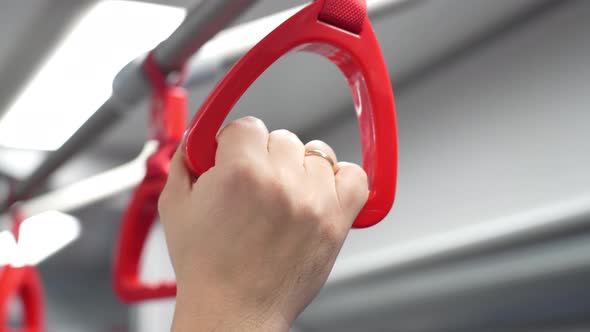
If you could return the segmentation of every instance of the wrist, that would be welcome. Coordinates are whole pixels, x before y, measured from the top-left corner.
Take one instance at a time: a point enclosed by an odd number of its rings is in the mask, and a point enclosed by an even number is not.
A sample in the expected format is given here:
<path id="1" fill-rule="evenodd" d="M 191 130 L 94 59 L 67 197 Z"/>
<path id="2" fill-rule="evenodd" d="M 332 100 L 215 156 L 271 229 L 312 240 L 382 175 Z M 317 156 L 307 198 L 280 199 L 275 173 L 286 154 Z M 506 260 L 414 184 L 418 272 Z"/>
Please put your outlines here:
<path id="1" fill-rule="evenodd" d="M 211 331 L 230 332 L 236 331 L 245 332 L 288 332 L 291 324 L 278 312 L 242 305 L 233 299 L 229 299 L 219 300 L 205 294 L 199 296 L 177 296 L 176 304 L 171 332 L 207 332 Z"/>

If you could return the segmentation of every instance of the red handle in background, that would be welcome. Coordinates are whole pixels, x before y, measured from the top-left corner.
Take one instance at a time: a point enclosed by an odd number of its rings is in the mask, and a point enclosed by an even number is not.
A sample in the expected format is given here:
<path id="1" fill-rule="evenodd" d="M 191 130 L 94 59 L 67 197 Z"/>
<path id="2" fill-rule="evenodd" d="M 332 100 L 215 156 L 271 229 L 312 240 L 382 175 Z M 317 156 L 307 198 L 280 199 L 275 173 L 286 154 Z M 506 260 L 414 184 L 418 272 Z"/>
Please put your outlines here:
<path id="1" fill-rule="evenodd" d="M 204 102 L 190 126 L 183 142 L 183 151 L 185 162 L 194 175 L 199 176 L 213 166 L 216 152 L 216 134 L 234 105 L 250 86 L 264 71 L 285 54 L 292 51 L 304 51 L 322 55 L 338 66 L 347 79 L 352 95 L 359 123 L 363 158 L 363 166 L 368 175 L 370 190 L 369 199 L 355 221 L 353 227 L 360 228 L 372 226 L 382 220 L 392 207 L 395 193 L 397 170 L 397 131 L 393 95 L 387 69 L 377 40 L 367 14 L 364 0 L 317 0 L 300 11 L 272 32 L 246 54 L 229 72 Z"/>
<path id="2" fill-rule="evenodd" d="M 180 81 L 170 86 L 153 61 L 153 54 L 150 54 L 146 60 L 144 69 L 152 84 L 153 90 L 152 106 L 150 122 L 150 134 L 152 138 L 158 140 L 159 144 L 156 152 L 148 158 L 146 165 L 146 174 L 140 185 L 134 191 L 123 216 L 114 254 L 113 279 L 113 286 L 116 294 L 123 301 L 128 303 L 151 299 L 174 296 L 176 292 L 176 284 L 172 282 L 164 282 L 149 284 L 140 279 L 140 262 L 143 249 L 151 228 L 158 216 L 157 207 L 159 196 L 165 186 L 171 158 L 177 148 L 186 128 L 187 108 L 187 100 L 186 93 L 183 88 L 179 86 Z"/>
<path id="3" fill-rule="evenodd" d="M 27 266 L 25 267 L 18 267 L 5 266 L 0 272 L 0 331 L 8 331 L 15 332 L 19 331 L 28 332 L 40 332 L 44 330 L 43 291 L 42 285 L 38 274 L 34 267 Z M 15 297 L 20 298 L 24 309 L 23 325 L 21 329 L 10 329 L 8 319 L 9 307 L 12 301 Z"/>
<path id="4" fill-rule="evenodd" d="M 177 144 L 170 144 L 161 148 L 148 159 L 147 173 L 143 181 L 135 190 L 124 214 L 114 256 L 113 285 L 115 292 L 122 301 L 130 303 L 151 299 L 176 296 L 176 282 L 165 282 L 150 284 L 140 280 L 140 261 L 145 242 L 151 228 L 158 216 L 157 207 L 159 196 L 165 185 L 171 157 L 177 148 Z"/>
<path id="5" fill-rule="evenodd" d="M 0 268 L 0 332 L 10 331 L 13 332 L 21 331 L 26 332 L 40 332 L 44 330 L 43 289 L 41 280 L 35 268 L 31 266 L 15 267 L 8 265 Z M 22 329 L 10 329 L 8 319 L 9 307 L 15 297 L 21 298 L 24 311 L 23 324 Z M 18 211 L 13 209 L 12 213 L 14 220 L 13 232 L 16 239 L 18 240 L 20 226 L 23 220 L 22 216 Z"/>

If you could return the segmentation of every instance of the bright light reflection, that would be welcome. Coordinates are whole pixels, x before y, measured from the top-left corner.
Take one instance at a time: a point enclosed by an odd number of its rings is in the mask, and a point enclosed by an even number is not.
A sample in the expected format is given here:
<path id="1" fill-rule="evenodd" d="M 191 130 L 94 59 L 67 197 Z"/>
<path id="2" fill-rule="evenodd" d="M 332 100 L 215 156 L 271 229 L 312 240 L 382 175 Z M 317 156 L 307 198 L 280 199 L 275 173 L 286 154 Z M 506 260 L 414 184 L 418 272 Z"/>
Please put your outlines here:
<path id="1" fill-rule="evenodd" d="M 112 92 L 112 81 L 120 69 L 133 59 L 148 51 L 172 33 L 185 17 L 185 9 L 181 8 L 133 1 L 109 0 L 96 4 L 57 49 L 15 102 L 0 122 L 0 145 L 14 148 L 48 150 L 56 150 L 102 105 Z"/>
<path id="2" fill-rule="evenodd" d="M 11 264 L 15 257 L 17 244 L 13 235 L 10 231 L 2 231 L 0 234 L 0 267 L 6 265 Z"/>
<path id="3" fill-rule="evenodd" d="M 18 242 L 15 243 L 13 233 L 6 231 L 0 233 L 0 266 L 9 264 L 16 267 L 31 265 L 36 265 L 48 257 L 54 254 L 79 237 L 80 231 L 80 225 L 78 221 L 75 217 L 55 211 L 49 211 L 34 216 L 27 219 L 21 224 Z"/>

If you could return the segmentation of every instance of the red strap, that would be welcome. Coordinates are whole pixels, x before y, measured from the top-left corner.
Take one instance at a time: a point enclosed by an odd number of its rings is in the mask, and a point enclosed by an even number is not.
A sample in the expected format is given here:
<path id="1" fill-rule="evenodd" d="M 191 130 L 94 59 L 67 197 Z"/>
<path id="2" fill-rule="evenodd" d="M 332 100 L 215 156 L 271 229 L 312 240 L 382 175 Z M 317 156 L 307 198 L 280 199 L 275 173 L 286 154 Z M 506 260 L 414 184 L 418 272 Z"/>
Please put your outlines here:
<path id="1" fill-rule="evenodd" d="M 10 211 L 12 218 L 12 224 L 13 232 L 14 236 L 17 241 L 19 240 L 20 227 L 25 218 L 24 217 L 18 206 L 18 204 L 14 204 L 13 206 L 12 204 Z"/>
<path id="2" fill-rule="evenodd" d="M 129 303 L 150 299 L 175 296 L 176 292 L 176 284 L 172 282 L 147 283 L 140 279 L 139 270 L 141 255 L 150 230 L 158 216 L 157 205 L 159 196 L 163 189 L 167 178 L 171 159 L 185 131 L 187 114 L 186 92 L 181 85 L 181 80 L 173 83 L 168 83 L 165 76 L 155 62 L 152 51 L 147 57 L 144 63 L 144 71 L 152 87 L 151 113 L 150 124 L 151 138 L 159 140 L 159 145 L 157 151 L 149 157 L 146 163 L 146 174 L 143 180 L 133 193 L 123 216 L 114 256 L 113 285 L 116 293 L 122 301 Z"/>
<path id="3" fill-rule="evenodd" d="M 22 331 L 33 332 L 40 332 L 44 330 L 43 290 L 41 280 L 35 268 L 31 266 L 18 267 L 6 266 L 0 274 L 0 331 L 4 331 L 8 324 L 7 319 L 8 307 L 13 297 L 16 296 L 20 298 L 22 302 L 24 310 L 24 319 Z M 25 219 L 20 209 L 19 204 L 15 203 L 11 207 L 10 211 L 13 223 L 13 231 L 15 239 L 19 240 L 20 227 Z M 22 330 L 11 330 L 16 332 Z"/>
<path id="4" fill-rule="evenodd" d="M 45 330 L 44 321 L 43 292 L 43 288 L 39 274 L 34 267 L 29 266 L 17 268 L 9 266 L 4 268 L 0 274 L 0 331 L 5 332 L 6 330 L 11 331 L 41 332 Z M 14 296 L 18 297 L 22 301 L 24 313 L 23 329 L 12 330 L 8 326 L 8 315 L 10 302 Z"/>
<path id="5" fill-rule="evenodd" d="M 367 15 L 367 11 L 366 0 L 325 0 L 324 5 L 320 13 L 319 19 L 330 24 L 353 33 L 359 34 L 362 30 L 363 23 Z"/>
<path id="6" fill-rule="evenodd" d="M 186 91 L 181 86 L 184 74 L 182 71 L 177 82 L 169 84 L 166 77 L 155 62 L 152 50 L 148 55 L 144 62 L 144 71 L 153 89 L 150 114 L 150 137 L 161 142 L 167 142 L 171 141 L 178 142 L 182 139 L 186 125 L 187 112 L 186 107 Z"/>

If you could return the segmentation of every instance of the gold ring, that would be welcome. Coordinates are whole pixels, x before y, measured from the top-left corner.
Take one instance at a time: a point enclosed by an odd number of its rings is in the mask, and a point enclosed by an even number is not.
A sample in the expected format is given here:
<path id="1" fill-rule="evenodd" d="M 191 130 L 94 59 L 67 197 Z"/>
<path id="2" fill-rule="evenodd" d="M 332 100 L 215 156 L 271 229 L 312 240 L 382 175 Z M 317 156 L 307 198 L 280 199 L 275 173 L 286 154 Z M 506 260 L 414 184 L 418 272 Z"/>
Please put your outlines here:
<path id="1" fill-rule="evenodd" d="M 305 152 L 305 156 L 317 156 L 322 158 L 328 161 L 333 169 L 336 167 L 334 160 L 327 154 L 324 152 L 320 150 L 315 149 L 313 150 L 309 150 Z"/>

